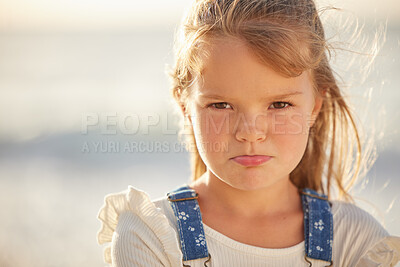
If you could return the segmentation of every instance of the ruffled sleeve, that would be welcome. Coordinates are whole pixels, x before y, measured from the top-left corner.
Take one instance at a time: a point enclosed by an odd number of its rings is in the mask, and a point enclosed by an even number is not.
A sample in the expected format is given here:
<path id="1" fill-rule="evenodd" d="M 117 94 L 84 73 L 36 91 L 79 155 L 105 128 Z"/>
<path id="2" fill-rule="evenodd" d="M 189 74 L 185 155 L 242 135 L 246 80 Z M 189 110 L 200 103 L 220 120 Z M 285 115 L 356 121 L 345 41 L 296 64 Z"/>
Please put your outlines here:
<path id="1" fill-rule="evenodd" d="M 386 236 L 378 242 L 361 257 L 356 266 L 357 267 L 376 267 L 380 266 L 384 267 L 388 266 L 395 266 L 399 262 L 400 258 L 400 237 L 390 236 Z"/>
<path id="2" fill-rule="evenodd" d="M 98 214 L 98 218 L 101 222 L 101 228 L 97 235 L 97 240 L 100 245 L 107 244 L 104 250 L 104 261 L 115 266 L 149 266 L 156 263 L 160 266 L 181 266 L 182 254 L 180 250 L 176 231 L 169 223 L 167 217 L 154 204 L 146 193 L 131 186 L 127 190 L 114 194 L 110 194 L 105 197 L 105 202 Z"/>

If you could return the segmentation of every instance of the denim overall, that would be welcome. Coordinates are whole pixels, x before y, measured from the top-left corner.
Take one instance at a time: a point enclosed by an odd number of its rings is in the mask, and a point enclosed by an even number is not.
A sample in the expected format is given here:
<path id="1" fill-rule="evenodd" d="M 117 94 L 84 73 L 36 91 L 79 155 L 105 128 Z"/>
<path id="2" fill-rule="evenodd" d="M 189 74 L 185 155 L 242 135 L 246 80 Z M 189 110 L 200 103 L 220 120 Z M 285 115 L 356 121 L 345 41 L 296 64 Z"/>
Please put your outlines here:
<path id="1" fill-rule="evenodd" d="M 326 266 L 332 266 L 333 219 L 330 205 L 326 196 L 307 188 L 300 191 L 304 216 L 305 260 L 311 267 L 312 264 L 309 259 L 323 260 L 330 264 Z M 199 205 L 197 200 L 198 194 L 186 184 L 166 194 L 171 205 L 177 220 L 178 229 L 183 257 L 182 262 L 184 266 L 190 266 L 184 264 L 183 261 L 205 258 L 204 267 L 211 259 L 211 255 L 208 251 L 202 221 Z"/>

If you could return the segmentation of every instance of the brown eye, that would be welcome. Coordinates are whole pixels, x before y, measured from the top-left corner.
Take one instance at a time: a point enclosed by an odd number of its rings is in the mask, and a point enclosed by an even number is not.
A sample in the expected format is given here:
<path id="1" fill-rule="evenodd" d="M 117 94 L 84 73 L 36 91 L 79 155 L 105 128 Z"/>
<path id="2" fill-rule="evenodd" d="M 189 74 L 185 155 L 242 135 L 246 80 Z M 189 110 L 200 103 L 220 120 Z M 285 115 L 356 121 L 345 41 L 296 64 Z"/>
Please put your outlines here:
<path id="1" fill-rule="evenodd" d="M 287 107 L 288 106 L 292 106 L 292 104 L 288 102 L 275 102 L 272 105 L 274 110 L 275 109 L 283 109 Z"/>
<path id="2" fill-rule="evenodd" d="M 226 108 L 231 106 L 227 103 L 225 102 L 222 102 L 218 103 L 214 103 L 209 106 L 212 106 L 217 109 L 226 109 Z"/>

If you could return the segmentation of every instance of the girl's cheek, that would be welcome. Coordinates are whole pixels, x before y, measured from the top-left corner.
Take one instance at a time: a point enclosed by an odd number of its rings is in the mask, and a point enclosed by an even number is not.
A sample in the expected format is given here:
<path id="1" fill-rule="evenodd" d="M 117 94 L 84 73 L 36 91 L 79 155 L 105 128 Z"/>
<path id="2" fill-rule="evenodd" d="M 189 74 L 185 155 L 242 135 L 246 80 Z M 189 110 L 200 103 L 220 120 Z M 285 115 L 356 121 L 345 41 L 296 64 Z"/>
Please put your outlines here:
<path id="1" fill-rule="evenodd" d="M 280 117 L 275 120 L 275 126 L 271 125 L 271 129 L 275 128 L 273 134 L 271 130 L 269 136 L 267 136 L 279 151 L 279 154 L 284 156 L 287 161 L 297 160 L 299 157 L 301 158 L 307 143 L 308 138 L 307 129 L 307 121 L 305 116 L 301 113 L 292 113 Z"/>
<path id="2" fill-rule="evenodd" d="M 201 150 L 205 153 L 210 154 L 225 152 L 229 151 L 229 138 L 227 138 L 227 134 L 229 134 L 229 116 L 218 114 L 203 113 L 199 121 L 200 125 L 200 135 L 197 141 L 198 146 L 201 146 Z"/>
<path id="3" fill-rule="evenodd" d="M 229 125 L 231 124 L 229 115 L 224 112 L 219 112 L 222 114 L 208 112 L 210 113 L 207 113 L 203 114 L 201 121 L 201 126 L 203 134 L 210 136 L 220 136 L 224 135 L 229 134 L 230 129 Z"/>
<path id="4" fill-rule="evenodd" d="M 303 135 L 308 133 L 306 114 L 299 112 L 289 112 L 287 113 L 279 113 L 273 114 L 272 118 L 270 121 L 270 134 L 279 135 Z"/>

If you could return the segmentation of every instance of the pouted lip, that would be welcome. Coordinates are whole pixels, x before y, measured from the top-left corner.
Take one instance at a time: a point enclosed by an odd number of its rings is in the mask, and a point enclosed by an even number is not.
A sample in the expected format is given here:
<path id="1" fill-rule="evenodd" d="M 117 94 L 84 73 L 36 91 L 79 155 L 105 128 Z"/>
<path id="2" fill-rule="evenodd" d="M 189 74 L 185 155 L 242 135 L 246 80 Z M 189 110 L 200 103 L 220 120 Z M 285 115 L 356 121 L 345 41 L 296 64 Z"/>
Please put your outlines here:
<path id="1" fill-rule="evenodd" d="M 263 164 L 268 161 L 272 158 L 271 156 L 261 155 L 240 155 L 242 156 L 237 156 L 233 158 L 231 158 L 233 161 L 243 166 L 249 167 L 252 166 L 257 166 Z"/>
<path id="2" fill-rule="evenodd" d="M 239 157 L 273 157 L 269 155 L 265 155 L 255 154 L 253 155 L 240 155 L 230 158 L 233 159 Z"/>

